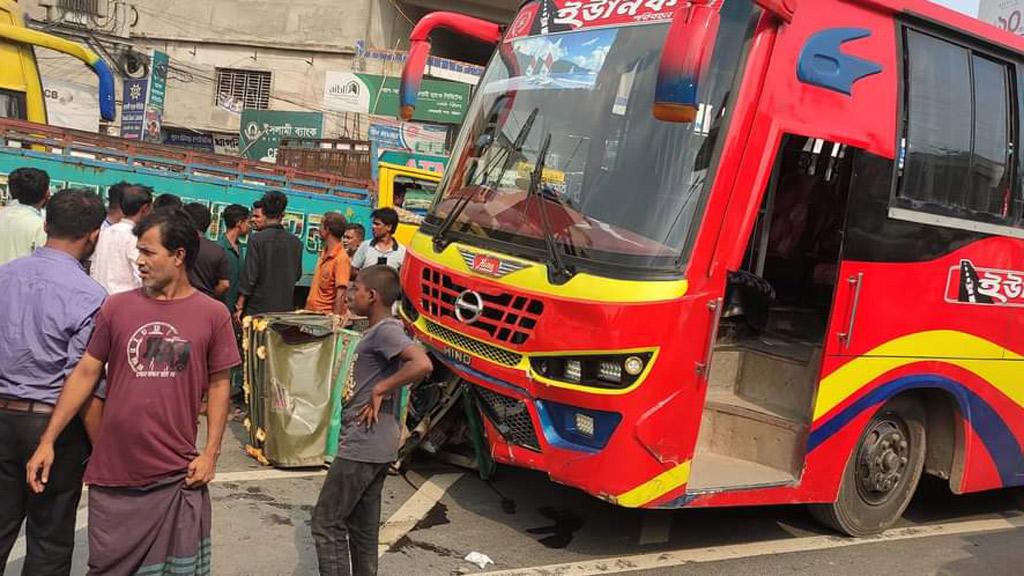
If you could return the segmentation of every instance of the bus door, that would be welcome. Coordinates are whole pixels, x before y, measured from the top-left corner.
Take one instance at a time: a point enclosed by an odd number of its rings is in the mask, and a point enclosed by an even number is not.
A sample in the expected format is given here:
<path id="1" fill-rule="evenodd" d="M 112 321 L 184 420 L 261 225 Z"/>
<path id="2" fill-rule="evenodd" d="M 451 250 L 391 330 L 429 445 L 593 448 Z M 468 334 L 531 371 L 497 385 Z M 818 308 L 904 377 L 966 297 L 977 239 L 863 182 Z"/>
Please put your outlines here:
<path id="1" fill-rule="evenodd" d="M 688 490 L 692 492 L 729 490 L 797 483 L 801 477 L 812 411 L 836 288 L 849 182 L 849 163 L 846 147 L 825 140 L 787 134 L 777 152 L 774 168 L 740 266 L 730 271 L 708 383 L 706 402 Z"/>
<path id="2" fill-rule="evenodd" d="M 378 207 L 394 207 L 399 214 L 399 225 L 395 236 L 399 243 L 408 246 L 409 242 L 433 203 L 441 177 L 440 173 L 384 162 L 379 163 L 378 183 L 379 193 Z"/>

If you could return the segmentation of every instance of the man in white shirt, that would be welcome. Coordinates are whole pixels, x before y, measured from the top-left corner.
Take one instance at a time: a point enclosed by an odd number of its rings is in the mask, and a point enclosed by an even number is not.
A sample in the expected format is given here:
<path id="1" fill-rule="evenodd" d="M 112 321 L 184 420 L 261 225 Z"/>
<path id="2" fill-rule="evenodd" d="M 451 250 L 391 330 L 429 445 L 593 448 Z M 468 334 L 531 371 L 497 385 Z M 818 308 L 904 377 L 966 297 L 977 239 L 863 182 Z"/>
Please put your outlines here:
<path id="1" fill-rule="evenodd" d="M 405 248 L 399 244 L 393 236 L 399 223 L 399 216 L 393 208 L 387 207 L 374 210 L 371 214 L 372 232 L 373 238 L 365 241 L 360 245 L 352 259 L 351 267 L 359 269 L 375 265 L 386 265 L 399 271 L 406 254 Z"/>
<path id="2" fill-rule="evenodd" d="M 30 255 L 38 248 L 43 246 L 47 239 L 44 228 L 43 208 L 49 198 L 49 177 L 46 172 L 35 168 L 19 168 L 10 173 L 8 183 L 11 195 L 17 201 L 0 210 L 0 265 L 15 259 Z"/>
<path id="3" fill-rule="evenodd" d="M 120 221 L 124 216 L 121 210 L 121 204 L 123 196 L 123 190 L 130 185 L 128 182 L 122 181 L 108 187 L 107 204 L 107 215 L 100 229 L 104 230 Z"/>
<path id="4" fill-rule="evenodd" d="M 149 214 L 153 200 L 153 191 L 149 186 L 131 185 L 122 188 L 121 209 L 123 217 L 120 221 L 101 231 L 92 262 L 90 274 L 111 295 L 140 288 L 142 283 L 137 266 L 138 251 L 136 247 L 137 239 L 133 231 L 135 225 Z"/>

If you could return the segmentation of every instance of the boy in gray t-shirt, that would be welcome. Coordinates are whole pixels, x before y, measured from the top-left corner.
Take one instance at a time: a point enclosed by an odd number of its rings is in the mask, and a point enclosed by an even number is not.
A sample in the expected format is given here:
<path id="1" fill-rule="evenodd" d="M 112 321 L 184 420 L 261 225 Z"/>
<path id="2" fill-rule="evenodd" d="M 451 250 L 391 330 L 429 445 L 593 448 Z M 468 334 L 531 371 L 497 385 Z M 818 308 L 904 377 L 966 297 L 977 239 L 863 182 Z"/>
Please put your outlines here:
<path id="1" fill-rule="evenodd" d="M 370 324 L 358 346 L 353 376 L 343 392 L 342 428 L 337 456 L 330 468 L 313 513 L 312 532 L 316 545 L 320 574 L 330 576 L 354 574 L 359 576 L 376 574 L 382 486 L 389 466 L 397 457 L 400 434 L 397 393 L 401 387 L 421 380 L 431 372 L 432 365 L 424 350 L 407 336 L 401 323 L 390 315 L 392 306 L 401 293 L 398 273 L 388 266 L 376 265 L 360 271 L 348 296 L 349 308 L 357 314 L 367 317 Z"/>

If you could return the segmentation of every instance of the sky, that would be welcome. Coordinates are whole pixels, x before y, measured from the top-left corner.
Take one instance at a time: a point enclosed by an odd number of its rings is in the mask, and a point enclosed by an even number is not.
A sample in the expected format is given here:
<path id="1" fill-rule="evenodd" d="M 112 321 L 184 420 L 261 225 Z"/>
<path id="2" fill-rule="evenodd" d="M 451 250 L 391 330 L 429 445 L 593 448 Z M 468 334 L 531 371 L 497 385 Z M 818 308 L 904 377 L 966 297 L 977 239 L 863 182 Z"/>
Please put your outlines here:
<path id="1" fill-rule="evenodd" d="M 979 0 L 931 0 L 937 3 L 941 4 L 962 12 L 976 17 L 978 13 Z"/>

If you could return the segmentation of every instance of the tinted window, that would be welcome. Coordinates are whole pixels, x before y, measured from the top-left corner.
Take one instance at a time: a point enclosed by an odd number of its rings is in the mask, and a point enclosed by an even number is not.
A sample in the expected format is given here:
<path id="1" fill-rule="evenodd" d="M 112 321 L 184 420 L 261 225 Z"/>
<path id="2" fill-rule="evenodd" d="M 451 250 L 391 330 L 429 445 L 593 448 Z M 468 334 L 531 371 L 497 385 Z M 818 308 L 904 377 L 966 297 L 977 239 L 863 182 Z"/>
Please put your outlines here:
<path id="1" fill-rule="evenodd" d="M 909 80 L 907 90 L 909 113 L 907 128 L 907 161 L 901 195 L 924 205 L 963 206 L 971 147 L 972 119 L 970 73 L 970 56 L 967 50 L 925 35 L 912 32 L 908 35 L 909 63 Z"/>
<path id="2" fill-rule="evenodd" d="M 973 58 L 975 111 L 973 160 L 971 174 L 971 194 L 967 201 L 967 208 L 972 211 L 980 212 L 1003 218 L 1009 216 L 1011 200 L 1011 190 L 1008 167 L 1010 138 L 1008 121 L 1009 115 L 1008 97 L 1009 90 L 1006 66 L 976 55 Z"/>
<path id="3" fill-rule="evenodd" d="M 25 103 L 25 96 L 23 93 L 4 90 L 0 90 L 0 118 L 7 118 L 23 120 L 27 119 L 27 115 Z"/>
<path id="4" fill-rule="evenodd" d="M 1007 220 L 1011 215 L 1010 145 L 1011 141 L 1008 66 L 973 52 L 969 49 L 916 31 L 908 31 L 906 37 L 908 54 L 906 92 L 907 118 L 905 137 L 906 154 L 899 191 L 899 204 L 909 208 L 956 217 L 995 221 Z"/>

